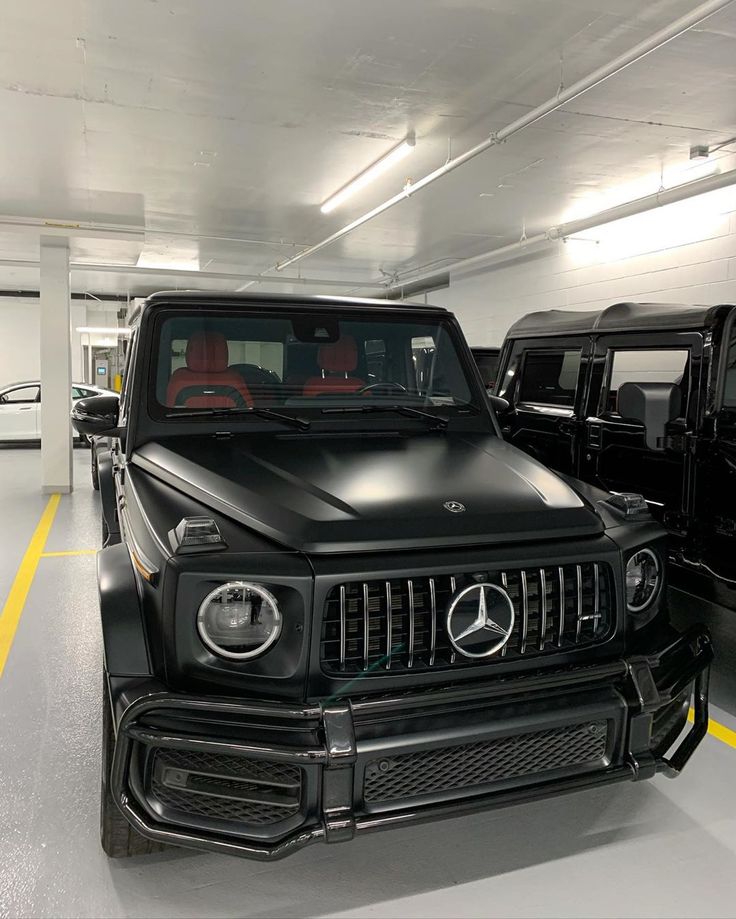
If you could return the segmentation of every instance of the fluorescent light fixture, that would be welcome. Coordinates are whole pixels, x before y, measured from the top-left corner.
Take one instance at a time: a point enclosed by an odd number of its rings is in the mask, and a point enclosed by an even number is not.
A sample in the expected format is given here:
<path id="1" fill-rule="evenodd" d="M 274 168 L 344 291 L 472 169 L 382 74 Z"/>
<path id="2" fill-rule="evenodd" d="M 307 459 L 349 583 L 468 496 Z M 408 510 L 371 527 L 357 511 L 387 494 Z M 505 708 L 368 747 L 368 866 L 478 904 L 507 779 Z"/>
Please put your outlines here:
<path id="1" fill-rule="evenodd" d="M 84 334 L 107 335 L 121 337 L 129 337 L 131 334 L 131 329 L 123 327 L 119 328 L 113 327 L 77 327 L 76 331 Z"/>
<path id="2" fill-rule="evenodd" d="M 403 141 L 374 163 L 323 203 L 320 209 L 323 214 L 327 214 L 333 211 L 360 190 L 372 182 L 413 151 L 415 144 L 415 138 L 413 134 L 409 134 Z"/>

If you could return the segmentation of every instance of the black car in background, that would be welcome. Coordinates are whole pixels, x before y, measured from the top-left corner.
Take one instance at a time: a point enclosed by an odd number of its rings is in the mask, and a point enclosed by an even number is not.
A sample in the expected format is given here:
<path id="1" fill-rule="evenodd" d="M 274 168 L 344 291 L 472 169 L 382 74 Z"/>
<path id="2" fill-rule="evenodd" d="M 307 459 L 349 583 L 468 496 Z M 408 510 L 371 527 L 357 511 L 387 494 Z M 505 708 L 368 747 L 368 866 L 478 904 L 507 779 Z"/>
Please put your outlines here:
<path id="1" fill-rule="evenodd" d="M 582 788 L 680 771 L 706 732 L 710 638 L 700 625 L 682 635 L 670 625 L 664 586 L 664 532 L 637 495 L 612 496 L 556 474 L 502 439 L 483 383 L 454 317 L 443 309 L 337 298 L 166 293 L 151 296 L 135 315 L 122 398 L 85 399 L 75 407 L 75 422 L 86 434 L 111 437 L 112 448 L 98 457 L 105 546 L 97 557 L 105 656 L 101 844 L 110 856 L 137 854 L 168 843 L 270 860 L 316 841 L 339 842 L 368 832 Z M 695 724 L 685 725 L 691 702 Z"/>
<path id="2" fill-rule="evenodd" d="M 653 513 L 670 533 L 670 553 L 678 583 L 691 584 L 695 573 L 698 590 L 732 606 L 736 597 L 736 306 L 724 305 L 709 307 L 674 304 L 619 303 L 597 312 L 543 311 L 526 315 L 511 327 L 504 344 L 497 392 L 511 404 L 501 421 L 505 438 L 548 465 L 611 492 L 641 491 Z"/>

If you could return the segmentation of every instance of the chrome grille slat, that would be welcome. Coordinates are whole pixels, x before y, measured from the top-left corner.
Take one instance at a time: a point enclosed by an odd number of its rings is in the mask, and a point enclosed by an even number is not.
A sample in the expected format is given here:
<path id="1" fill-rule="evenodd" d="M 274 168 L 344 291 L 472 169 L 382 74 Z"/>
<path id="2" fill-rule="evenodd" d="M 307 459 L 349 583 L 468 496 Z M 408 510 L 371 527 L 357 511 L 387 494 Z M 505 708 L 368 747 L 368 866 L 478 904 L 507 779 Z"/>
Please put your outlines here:
<path id="1" fill-rule="evenodd" d="M 564 569 L 561 565 L 558 569 L 559 583 L 559 618 L 558 635 L 557 648 L 562 647 L 565 623 L 565 609 L 566 603 L 565 580 Z"/>
<path id="2" fill-rule="evenodd" d="M 599 618 L 600 601 L 599 591 L 600 587 L 599 568 L 598 563 L 594 563 L 594 635 L 597 631 Z"/>
<path id="3" fill-rule="evenodd" d="M 363 670 L 367 669 L 369 664 L 370 621 L 369 604 L 369 588 L 367 583 L 363 583 L 363 625 L 364 629 L 363 638 Z"/>
<path id="4" fill-rule="evenodd" d="M 501 574 L 501 583 L 504 589 L 508 589 L 508 579 L 507 574 L 504 570 Z M 502 648 L 500 652 L 501 657 L 506 657 L 508 650 L 508 641 Z"/>
<path id="5" fill-rule="evenodd" d="M 455 594 L 457 590 L 456 578 L 453 576 L 451 576 L 450 581 L 450 589 L 451 595 Z M 450 655 L 450 663 L 454 664 L 457 656 L 455 650 L 451 648 Z"/>
<path id="6" fill-rule="evenodd" d="M 519 653 L 523 655 L 526 651 L 526 646 L 528 631 L 528 587 L 527 572 L 522 569 L 521 574 L 521 610 L 522 618 L 520 639 L 519 648 Z"/>
<path id="7" fill-rule="evenodd" d="M 322 626 L 320 655 L 325 671 L 337 675 L 414 672 L 465 667 L 487 667 L 524 658 L 541 657 L 606 641 L 615 625 L 615 615 L 612 572 L 608 565 L 600 562 L 570 563 L 560 565 L 436 575 L 419 574 L 376 581 L 357 581 L 334 585 L 328 592 Z M 477 582 L 496 583 L 507 591 L 515 610 L 515 621 L 510 639 L 498 653 L 482 660 L 467 658 L 453 648 L 446 633 L 446 612 L 451 599 L 458 591 Z"/>
<path id="8" fill-rule="evenodd" d="M 538 647 L 540 651 L 544 650 L 547 625 L 547 599 L 546 595 L 547 587 L 545 568 L 540 568 L 539 572 L 541 599 L 540 623 L 539 628 L 539 640 Z"/>
<path id="9" fill-rule="evenodd" d="M 436 593 L 434 577 L 429 579 L 430 601 L 430 614 L 431 618 L 430 633 L 430 654 L 429 663 L 430 667 L 434 666 L 435 661 L 437 630 L 437 616 Z"/>
<path id="10" fill-rule="evenodd" d="M 391 670 L 391 653 L 393 649 L 393 598 L 391 595 L 391 581 L 386 581 L 386 670 Z"/>
<path id="11" fill-rule="evenodd" d="M 415 609 L 413 581 L 411 579 L 407 581 L 408 590 L 409 612 L 409 638 L 408 661 L 408 667 L 412 669 L 414 662 L 415 630 Z"/>

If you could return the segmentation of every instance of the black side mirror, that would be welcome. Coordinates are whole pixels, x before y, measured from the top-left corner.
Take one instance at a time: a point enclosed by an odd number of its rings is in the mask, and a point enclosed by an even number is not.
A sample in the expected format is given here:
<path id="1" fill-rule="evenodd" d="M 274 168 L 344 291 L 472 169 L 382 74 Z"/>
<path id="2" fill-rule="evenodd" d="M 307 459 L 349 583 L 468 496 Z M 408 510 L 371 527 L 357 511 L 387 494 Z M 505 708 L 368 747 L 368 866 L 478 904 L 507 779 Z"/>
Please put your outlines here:
<path id="1" fill-rule="evenodd" d="M 100 395 L 81 399 L 76 402 L 71 413 L 71 418 L 74 426 L 79 433 L 90 437 L 102 435 L 115 436 L 119 433 L 117 428 L 119 413 L 119 397 L 110 395 Z"/>
<path id="2" fill-rule="evenodd" d="M 663 451 L 666 425 L 679 416 L 681 409 L 681 391 L 675 384 L 658 382 L 646 383 L 628 382 L 621 385 L 618 391 L 618 412 L 623 417 L 636 420 L 644 425 L 647 447 L 652 450 Z"/>
<path id="3" fill-rule="evenodd" d="M 510 409 L 510 403 L 505 399 L 491 393 L 487 393 L 490 402 L 496 414 L 500 415 L 506 412 Z"/>

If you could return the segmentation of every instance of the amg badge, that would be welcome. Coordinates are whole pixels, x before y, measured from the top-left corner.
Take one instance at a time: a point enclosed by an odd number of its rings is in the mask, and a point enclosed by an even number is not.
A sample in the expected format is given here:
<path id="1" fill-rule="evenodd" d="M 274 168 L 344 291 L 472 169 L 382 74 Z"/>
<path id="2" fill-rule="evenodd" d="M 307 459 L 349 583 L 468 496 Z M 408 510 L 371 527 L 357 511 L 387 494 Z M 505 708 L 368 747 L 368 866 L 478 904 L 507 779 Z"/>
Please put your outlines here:
<path id="1" fill-rule="evenodd" d="M 509 639 L 513 630 L 515 617 L 513 604 L 505 590 L 495 584 L 473 584 L 459 591 L 452 599 L 447 614 L 447 633 L 452 646 L 461 654 L 470 658 L 481 658 L 489 656 L 500 650 Z"/>

